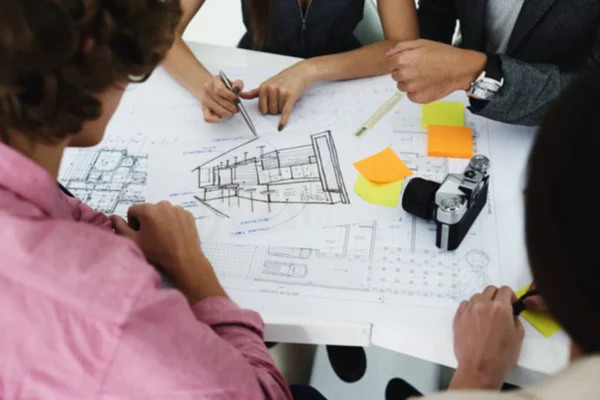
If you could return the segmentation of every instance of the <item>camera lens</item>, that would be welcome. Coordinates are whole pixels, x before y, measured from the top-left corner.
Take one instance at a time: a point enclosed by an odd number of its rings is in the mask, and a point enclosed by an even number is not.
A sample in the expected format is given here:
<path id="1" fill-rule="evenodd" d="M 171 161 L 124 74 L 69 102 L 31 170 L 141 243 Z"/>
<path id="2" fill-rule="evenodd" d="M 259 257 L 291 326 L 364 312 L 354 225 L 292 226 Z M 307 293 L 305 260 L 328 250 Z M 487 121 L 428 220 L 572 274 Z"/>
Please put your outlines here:
<path id="1" fill-rule="evenodd" d="M 405 188 L 402 200 L 402 208 L 408 213 L 427 220 L 430 220 L 434 218 L 435 208 L 435 194 L 441 185 L 440 183 L 420 178 L 412 178 Z"/>

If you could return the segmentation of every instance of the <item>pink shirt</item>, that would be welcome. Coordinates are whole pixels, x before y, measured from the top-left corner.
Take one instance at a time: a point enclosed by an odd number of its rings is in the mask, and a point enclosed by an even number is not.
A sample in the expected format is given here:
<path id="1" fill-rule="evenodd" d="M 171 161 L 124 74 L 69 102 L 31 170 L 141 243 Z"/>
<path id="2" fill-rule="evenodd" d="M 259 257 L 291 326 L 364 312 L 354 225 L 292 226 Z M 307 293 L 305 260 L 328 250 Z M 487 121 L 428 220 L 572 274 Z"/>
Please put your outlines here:
<path id="1" fill-rule="evenodd" d="M 241 309 L 227 298 L 209 298 L 190 307 L 181 293 L 172 289 L 160 289 L 160 278 L 134 243 L 113 233 L 109 219 L 76 200 L 63 195 L 50 175 L 35 163 L 0 142 L 0 399 L 13 399 L 291 399 L 290 392 L 263 342 L 263 322 L 257 313 Z"/>

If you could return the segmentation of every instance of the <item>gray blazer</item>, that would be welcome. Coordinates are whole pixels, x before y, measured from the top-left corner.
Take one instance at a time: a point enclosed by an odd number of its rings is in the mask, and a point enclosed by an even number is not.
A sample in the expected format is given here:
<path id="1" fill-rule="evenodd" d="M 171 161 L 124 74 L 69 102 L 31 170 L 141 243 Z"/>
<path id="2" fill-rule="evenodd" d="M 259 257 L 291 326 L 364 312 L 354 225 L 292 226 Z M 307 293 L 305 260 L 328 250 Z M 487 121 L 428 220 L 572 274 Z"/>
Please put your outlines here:
<path id="1" fill-rule="evenodd" d="M 477 114 L 502 122 L 529 125 L 539 125 L 549 105 L 560 93 L 574 76 L 587 66 L 600 66 L 600 0 L 525 0 L 511 37 L 506 54 L 501 56 L 504 84 L 502 91 Z M 500 0 L 419 0 L 418 14 L 422 38 L 451 44 L 457 21 L 460 22 L 462 41 L 460 47 L 485 52 L 486 44 L 484 24 L 487 1 L 504 1 Z"/>

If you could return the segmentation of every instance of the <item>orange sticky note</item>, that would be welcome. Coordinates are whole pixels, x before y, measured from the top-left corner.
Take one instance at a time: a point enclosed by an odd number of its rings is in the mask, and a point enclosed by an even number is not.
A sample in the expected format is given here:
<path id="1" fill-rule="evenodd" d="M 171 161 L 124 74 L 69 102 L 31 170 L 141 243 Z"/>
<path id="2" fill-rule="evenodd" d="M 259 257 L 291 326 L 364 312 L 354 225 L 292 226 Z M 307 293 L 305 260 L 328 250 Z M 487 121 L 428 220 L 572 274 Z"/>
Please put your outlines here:
<path id="1" fill-rule="evenodd" d="M 473 157 L 473 149 L 472 128 L 452 126 L 428 125 L 428 156 L 439 157 L 469 158 Z"/>
<path id="2" fill-rule="evenodd" d="M 361 175 L 369 181 L 377 183 L 388 183 L 401 180 L 413 174 L 412 172 L 393 151 L 389 146 L 386 149 L 376 154 L 355 163 L 354 165 Z"/>

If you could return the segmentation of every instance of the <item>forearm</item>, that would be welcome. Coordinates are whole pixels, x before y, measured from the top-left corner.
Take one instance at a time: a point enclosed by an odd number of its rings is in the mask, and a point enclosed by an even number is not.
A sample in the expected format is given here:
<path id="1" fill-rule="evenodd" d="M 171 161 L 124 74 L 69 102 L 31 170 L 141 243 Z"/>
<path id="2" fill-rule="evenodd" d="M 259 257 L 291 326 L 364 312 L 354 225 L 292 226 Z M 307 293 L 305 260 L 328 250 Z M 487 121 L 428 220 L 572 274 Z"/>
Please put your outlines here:
<path id="1" fill-rule="evenodd" d="M 314 81 L 332 81 L 345 80 L 376 76 L 390 73 L 385 52 L 394 47 L 397 42 L 392 40 L 385 40 L 352 51 L 338 54 L 318 57 L 302 61 L 310 64 Z"/>
<path id="2" fill-rule="evenodd" d="M 186 271 L 186 273 L 173 278 L 173 284 L 184 294 L 191 306 L 205 299 L 215 297 L 221 297 L 226 298 L 227 294 L 221 285 L 211 264 L 200 249 L 186 255 L 177 261 L 178 264 L 185 266 L 177 269 Z"/>
<path id="3" fill-rule="evenodd" d="M 173 78 L 192 93 L 195 97 L 200 98 L 205 83 L 209 81 L 212 77 L 211 73 L 199 62 L 180 35 L 177 35 L 175 42 L 162 65 Z"/>
<path id="4" fill-rule="evenodd" d="M 494 374 L 487 373 L 481 370 L 467 369 L 459 366 L 456 371 L 450 384 L 449 390 L 499 390 L 503 384 L 504 380 L 502 377 L 493 377 Z"/>

